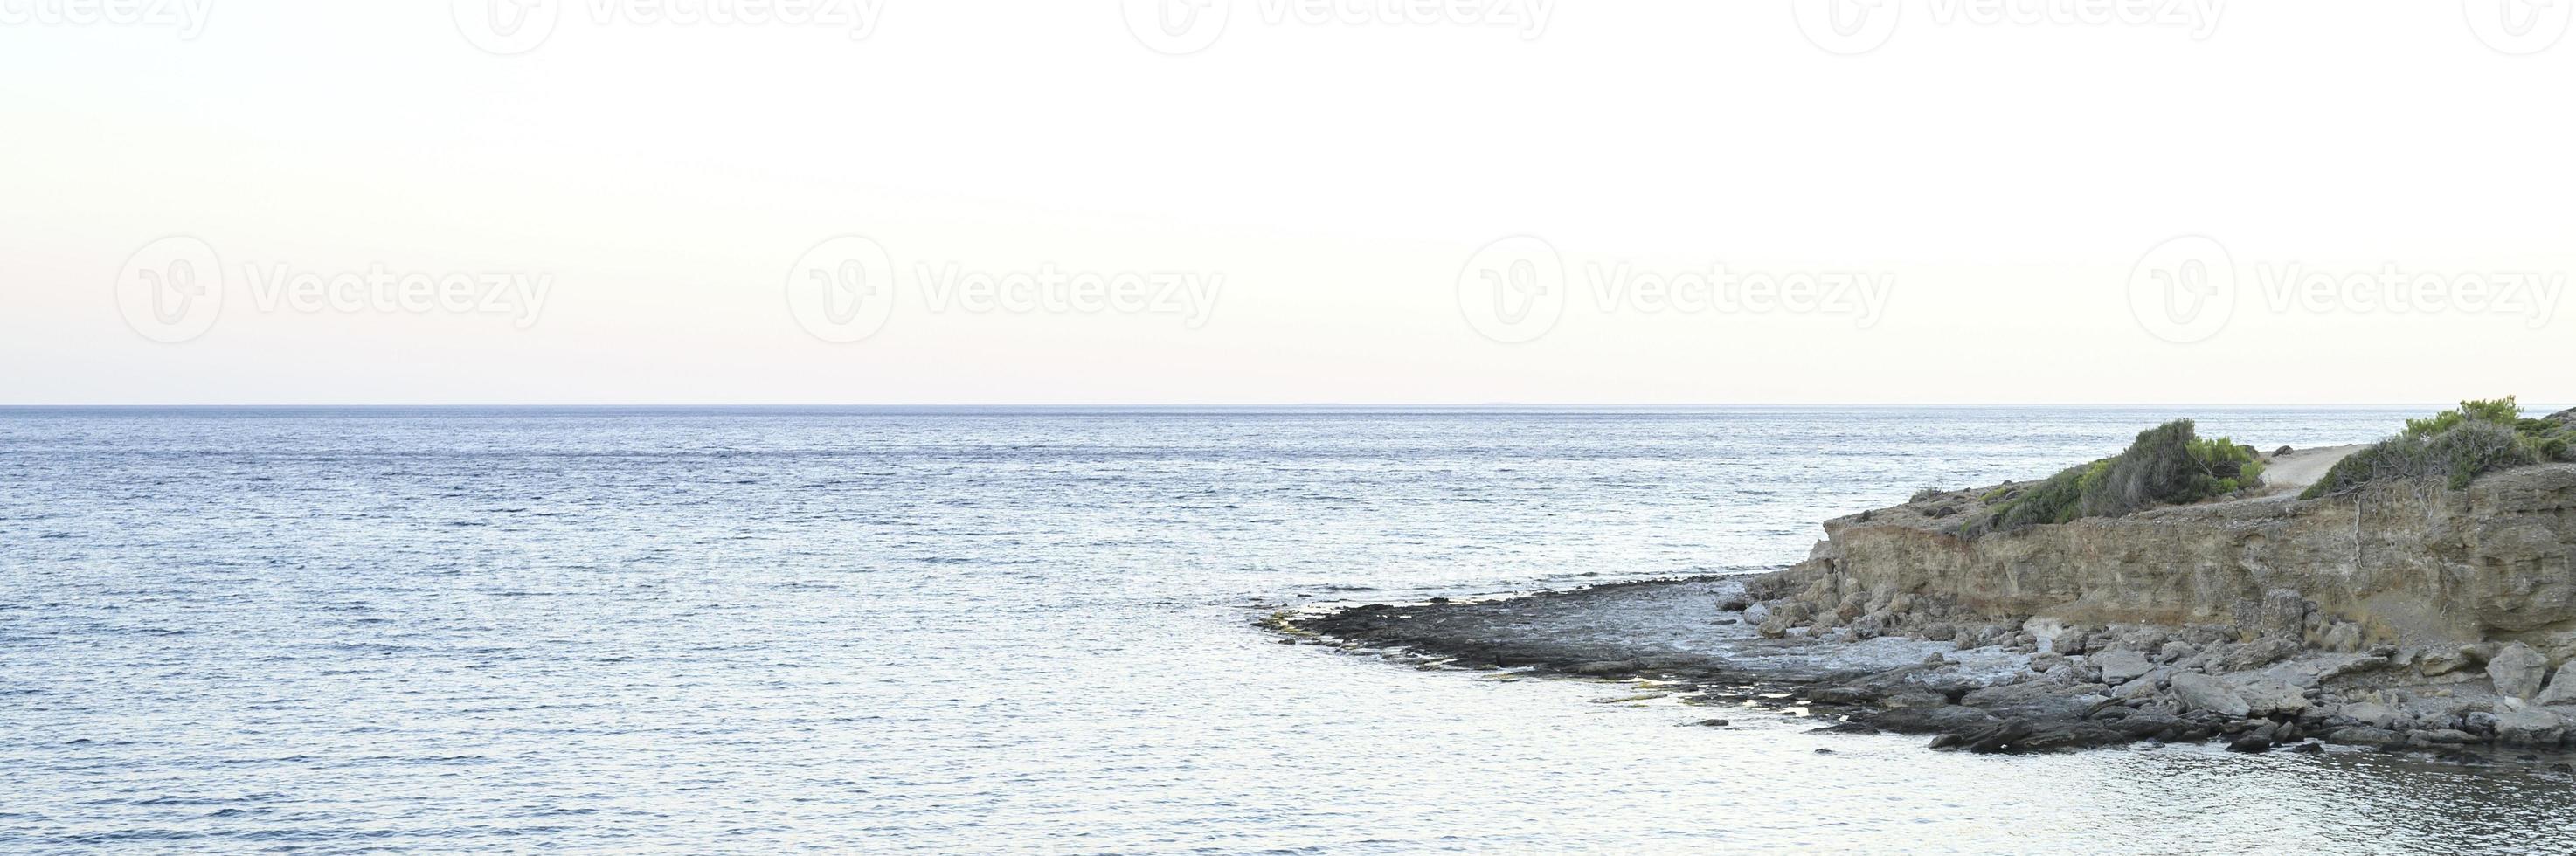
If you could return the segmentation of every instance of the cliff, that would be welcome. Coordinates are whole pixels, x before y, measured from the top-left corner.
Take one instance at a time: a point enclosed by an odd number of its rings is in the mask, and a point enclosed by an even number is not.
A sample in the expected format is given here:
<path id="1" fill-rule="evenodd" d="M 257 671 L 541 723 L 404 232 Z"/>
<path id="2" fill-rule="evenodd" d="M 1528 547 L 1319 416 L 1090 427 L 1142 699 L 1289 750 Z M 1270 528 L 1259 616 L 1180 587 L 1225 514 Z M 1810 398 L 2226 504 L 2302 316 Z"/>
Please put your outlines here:
<path id="1" fill-rule="evenodd" d="M 2351 651 L 2384 642 L 2411 649 L 2498 640 L 2576 653 L 2576 464 L 2546 464 L 2487 474 L 2459 492 L 2433 484 L 2382 484 L 2342 497 L 2300 501 L 2287 490 L 2272 495 L 2026 528 L 1969 539 L 1953 534 L 1958 521 L 2008 498 L 2015 486 L 1919 496 L 1906 505 L 1835 519 L 1807 561 L 1756 583 L 1755 593 L 1776 601 L 1763 626 L 1769 636 L 1804 627 L 1808 634 L 1955 636 L 1969 623 L 2075 627 L 2130 624 L 2226 627 L 2245 639 L 2280 635 L 2332 650 Z"/>

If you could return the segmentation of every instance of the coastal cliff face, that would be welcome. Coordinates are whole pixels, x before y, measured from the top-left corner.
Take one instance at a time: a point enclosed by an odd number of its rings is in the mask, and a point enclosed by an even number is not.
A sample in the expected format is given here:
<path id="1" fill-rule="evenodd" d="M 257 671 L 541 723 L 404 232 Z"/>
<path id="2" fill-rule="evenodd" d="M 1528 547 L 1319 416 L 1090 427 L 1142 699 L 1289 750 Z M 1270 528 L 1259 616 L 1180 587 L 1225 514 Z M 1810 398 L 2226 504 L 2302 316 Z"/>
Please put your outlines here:
<path id="1" fill-rule="evenodd" d="M 1808 561 L 1755 583 L 1755 594 L 1771 603 L 1763 625 L 1768 635 L 1913 635 L 1984 643 L 1997 625 L 2047 636 L 2055 628 L 2137 624 L 2229 628 L 2241 638 L 2288 637 L 2328 650 L 2353 651 L 2386 642 L 2408 649 L 2449 647 L 2489 640 L 2524 642 L 2562 657 L 2576 655 L 2576 465 L 2552 464 L 2493 473 L 2456 492 L 2433 485 L 2381 485 L 2350 496 L 2304 502 L 2286 494 L 2035 527 L 1966 540 L 1952 533 L 1956 524 L 2013 488 L 1927 494 L 1906 505 L 1835 519 Z"/>

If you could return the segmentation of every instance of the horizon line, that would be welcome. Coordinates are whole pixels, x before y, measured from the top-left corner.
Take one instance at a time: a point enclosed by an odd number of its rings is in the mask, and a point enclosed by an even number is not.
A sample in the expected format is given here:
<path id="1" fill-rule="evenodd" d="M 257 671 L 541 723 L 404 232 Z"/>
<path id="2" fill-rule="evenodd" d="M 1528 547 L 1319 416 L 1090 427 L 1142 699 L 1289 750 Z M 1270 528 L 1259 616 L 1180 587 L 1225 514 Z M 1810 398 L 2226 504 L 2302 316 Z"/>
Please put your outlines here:
<path id="1" fill-rule="evenodd" d="M 2342 402 L 2331 403 L 2141 402 L 1748 402 L 1726 403 L 1578 403 L 1544 402 L 1427 403 L 1304 402 L 1300 403 L 991 403 L 957 402 L 868 403 L 830 402 L 768 402 L 746 403 L 672 402 L 214 402 L 164 403 L 142 402 L 0 403 L 0 410 L 89 409 L 559 409 L 868 409 L 1167 410 L 1190 409 L 1224 410 L 1289 409 L 1582 409 L 1675 410 L 1745 408 L 2097 408 L 2198 407 L 2244 409 L 2361 409 L 2451 406 L 2457 402 Z"/>

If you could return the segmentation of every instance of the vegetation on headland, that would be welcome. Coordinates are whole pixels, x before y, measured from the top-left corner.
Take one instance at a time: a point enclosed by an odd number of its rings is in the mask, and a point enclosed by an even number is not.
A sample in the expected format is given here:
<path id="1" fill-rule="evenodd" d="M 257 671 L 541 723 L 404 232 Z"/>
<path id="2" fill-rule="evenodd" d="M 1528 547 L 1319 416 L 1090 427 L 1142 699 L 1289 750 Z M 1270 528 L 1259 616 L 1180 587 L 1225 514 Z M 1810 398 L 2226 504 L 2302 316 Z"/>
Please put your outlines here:
<path id="1" fill-rule="evenodd" d="M 2042 524 L 2064 523 L 2086 517 L 2119 516 L 2155 507 L 2191 503 L 2236 493 L 2257 483 L 2263 468 L 2254 450 L 2224 438 L 2199 439 L 2192 421 L 2184 418 L 2141 432 L 2129 448 L 2116 456 L 2066 470 L 2025 489 L 1988 512 L 1961 525 L 1959 533 L 1966 538 Z M 1988 494 L 1988 503 L 2003 498 L 1997 494 Z"/>
<path id="2" fill-rule="evenodd" d="M 2374 483 L 2410 480 L 2440 481 L 2451 490 L 2465 489 L 2480 474 L 2550 461 L 2576 461 L 2576 409 L 2538 419 L 2524 419 L 2515 397 L 2461 402 L 2460 407 L 2420 419 L 2409 420 L 2403 433 L 2355 452 L 2338 463 L 2301 495 L 2305 500 L 2346 493 Z"/>

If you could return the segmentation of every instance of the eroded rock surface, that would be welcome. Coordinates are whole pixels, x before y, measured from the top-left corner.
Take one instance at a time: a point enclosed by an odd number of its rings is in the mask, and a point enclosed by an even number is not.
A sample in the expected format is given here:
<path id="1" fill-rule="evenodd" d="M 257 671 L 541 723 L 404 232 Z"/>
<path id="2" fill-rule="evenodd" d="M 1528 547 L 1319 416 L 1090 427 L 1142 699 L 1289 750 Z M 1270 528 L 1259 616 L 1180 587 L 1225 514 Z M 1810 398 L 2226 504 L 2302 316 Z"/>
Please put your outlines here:
<path id="1" fill-rule="evenodd" d="M 1837 519 L 1805 563 L 1762 577 L 1630 584 L 1493 601 L 1361 607 L 1279 619 L 1279 628 L 1362 649 L 1403 648 L 1424 664 L 1668 681 L 1693 700 L 1806 707 L 1841 728 L 1937 734 L 1933 746 L 1983 752 L 2040 751 L 2138 742 L 2219 740 L 2239 752 L 2332 744 L 2456 754 L 2464 748 L 2561 749 L 2576 726 L 2576 465 L 2544 465 L 2491 474 L 2462 491 L 2395 485 L 2313 502 L 2277 495 L 1959 538 L 1958 518 L 2010 497 L 2012 487 L 1924 495 L 1908 505 Z"/>

